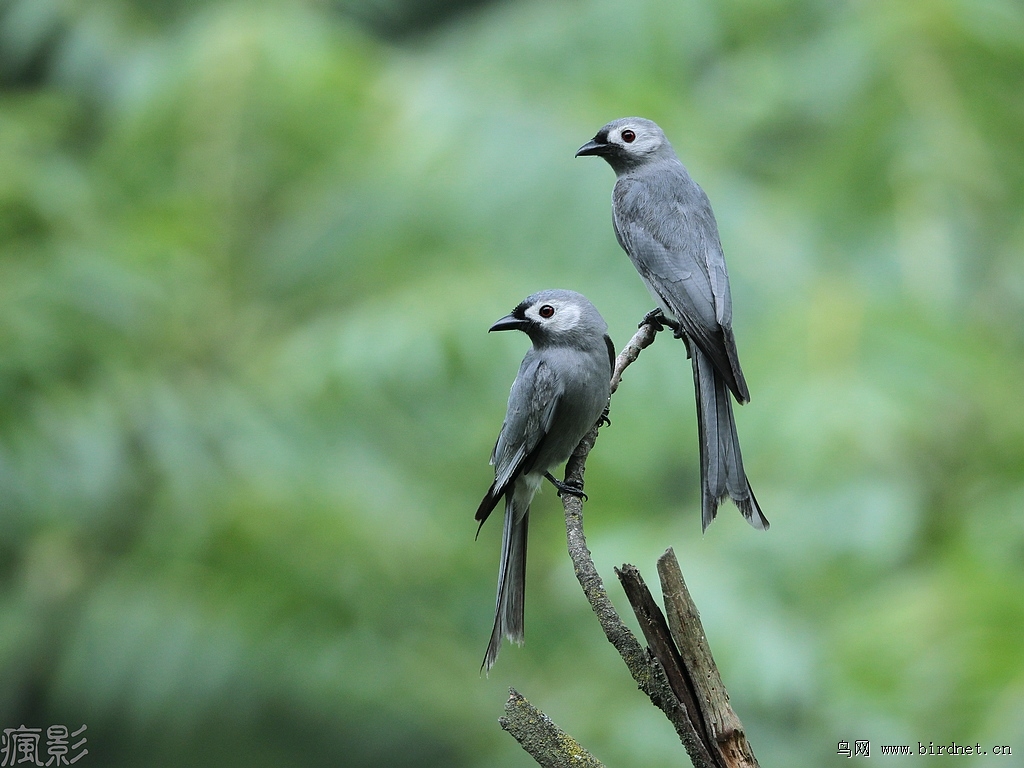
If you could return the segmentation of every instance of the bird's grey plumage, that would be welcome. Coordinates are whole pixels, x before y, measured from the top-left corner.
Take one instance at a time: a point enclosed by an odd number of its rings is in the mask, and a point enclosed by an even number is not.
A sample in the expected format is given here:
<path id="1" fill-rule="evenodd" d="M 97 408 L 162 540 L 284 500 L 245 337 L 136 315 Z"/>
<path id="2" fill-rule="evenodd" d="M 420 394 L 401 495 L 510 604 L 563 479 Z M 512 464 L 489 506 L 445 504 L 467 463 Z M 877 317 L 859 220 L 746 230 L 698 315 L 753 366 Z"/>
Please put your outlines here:
<path id="1" fill-rule="evenodd" d="M 495 323 L 490 330 L 523 330 L 534 343 L 524 358 L 510 392 L 506 417 L 491 457 L 496 477 L 475 514 L 481 526 L 503 496 L 506 502 L 494 625 L 483 665 L 489 671 L 498 656 L 503 636 L 521 644 L 524 636 L 523 619 L 527 538 L 530 505 L 547 471 L 567 460 L 582 438 L 600 418 L 608 404 L 614 352 L 604 319 L 585 297 L 570 290 L 548 290 L 531 295 L 505 317 Z"/>
<path id="2" fill-rule="evenodd" d="M 614 232 L 660 308 L 679 324 L 692 361 L 700 439 L 702 487 L 702 524 L 705 530 L 716 515 L 719 502 L 727 496 L 732 498 L 748 521 L 756 528 L 766 529 L 769 524 L 758 505 L 745 475 L 729 393 L 741 404 L 749 401 L 749 391 L 741 370 L 732 329 L 732 304 L 727 270 L 714 215 L 706 195 L 679 160 L 660 127 L 650 120 L 634 117 L 611 121 L 576 153 L 603 156 L 617 174 L 612 199 Z"/>

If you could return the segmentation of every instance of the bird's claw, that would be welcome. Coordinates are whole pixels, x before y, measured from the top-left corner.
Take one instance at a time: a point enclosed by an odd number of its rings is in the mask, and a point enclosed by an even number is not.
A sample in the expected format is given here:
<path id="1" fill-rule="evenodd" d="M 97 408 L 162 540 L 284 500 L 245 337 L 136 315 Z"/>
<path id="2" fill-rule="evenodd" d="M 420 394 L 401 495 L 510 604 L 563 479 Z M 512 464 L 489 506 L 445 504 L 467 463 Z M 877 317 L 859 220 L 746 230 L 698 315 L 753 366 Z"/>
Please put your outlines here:
<path id="1" fill-rule="evenodd" d="M 650 325 L 657 333 L 664 329 L 667 320 L 661 308 L 656 308 L 646 313 L 637 328 L 641 328 L 645 325 Z"/>
<path id="2" fill-rule="evenodd" d="M 610 406 L 606 406 L 602 414 L 597 423 L 599 428 L 605 426 L 611 426 L 610 413 Z"/>
<path id="3" fill-rule="evenodd" d="M 584 493 L 582 483 L 559 481 L 548 472 L 543 476 L 552 483 L 557 490 L 557 494 L 560 498 L 564 494 L 575 496 L 585 501 L 589 500 L 587 494 Z"/>
<path id="4" fill-rule="evenodd" d="M 666 316 L 661 308 L 655 308 L 647 313 L 637 327 L 641 328 L 645 325 L 650 325 L 656 333 L 668 328 L 672 330 L 676 338 L 683 338 L 684 332 L 679 322 Z"/>

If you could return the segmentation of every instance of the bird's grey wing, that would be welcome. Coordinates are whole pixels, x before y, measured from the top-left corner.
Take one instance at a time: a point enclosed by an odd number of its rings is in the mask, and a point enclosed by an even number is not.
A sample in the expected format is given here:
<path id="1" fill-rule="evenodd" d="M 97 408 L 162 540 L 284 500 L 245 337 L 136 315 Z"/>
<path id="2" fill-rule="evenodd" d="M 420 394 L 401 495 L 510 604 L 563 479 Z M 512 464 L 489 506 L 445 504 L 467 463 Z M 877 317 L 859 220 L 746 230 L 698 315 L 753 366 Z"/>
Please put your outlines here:
<path id="1" fill-rule="evenodd" d="M 476 518 L 482 524 L 501 498 L 521 474 L 530 470 L 551 428 L 564 387 L 552 368 L 536 356 L 528 354 L 512 387 L 506 417 L 493 452 L 491 462 L 495 468 L 495 479 L 477 510 Z"/>
<path id="2" fill-rule="evenodd" d="M 687 174 L 685 178 L 687 183 L 682 186 L 684 190 L 674 202 L 674 220 L 685 225 L 678 228 L 670 227 L 664 235 L 670 247 L 685 247 L 687 242 L 693 242 L 695 247 L 694 258 L 707 278 L 718 324 L 727 330 L 732 326 L 732 305 L 728 274 L 716 219 L 706 194 Z M 672 242 L 675 238 L 682 242 Z"/>
<path id="3" fill-rule="evenodd" d="M 658 199 L 637 182 L 626 184 L 619 183 L 614 199 L 613 220 L 618 240 L 651 291 L 679 322 L 687 334 L 711 359 L 742 403 L 749 397 L 739 364 L 731 329 L 732 309 L 727 273 L 714 218 L 702 192 L 696 202 L 668 197 Z"/>
<path id="4" fill-rule="evenodd" d="M 689 337 L 693 339 L 718 366 L 729 370 L 730 366 L 722 337 L 722 328 L 717 320 L 711 281 L 694 260 L 691 248 L 671 247 L 654 235 L 640 221 L 616 221 L 616 229 L 621 243 L 650 290 L 680 323 Z"/>
<path id="5" fill-rule="evenodd" d="M 667 261 L 658 260 L 657 254 L 651 254 L 651 267 L 661 278 L 672 281 L 688 280 L 685 287 L 689 299 L 705 319 L 727 328 L 731 326 L 732 306 L 726 265 L 714 214 L 706 195 L 677 162 L 638 177 L 618 179 L 613 194 L 614 223 L 619 241 L 624 249 L 644 247 L 642 235 L 659 243 L 671 255 Z M 639 231 L 629 232 L 630 224 Z"/>

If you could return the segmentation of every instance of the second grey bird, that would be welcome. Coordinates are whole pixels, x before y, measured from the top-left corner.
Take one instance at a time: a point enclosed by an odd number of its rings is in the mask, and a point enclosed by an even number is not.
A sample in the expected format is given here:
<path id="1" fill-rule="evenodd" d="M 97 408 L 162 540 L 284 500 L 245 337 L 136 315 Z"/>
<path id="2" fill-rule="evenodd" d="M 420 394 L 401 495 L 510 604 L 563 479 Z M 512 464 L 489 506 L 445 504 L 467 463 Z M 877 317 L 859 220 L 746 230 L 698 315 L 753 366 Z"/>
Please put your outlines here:
<path id="1" fill-rule="evenodd" d="M 730 496 L 751 525 L 762 530 L 770 526 L 754 496 L 744 470 L 730 397 L 730 390 L 740 404 L 749 401 L 749 392 L 740 367 L 732 326 L 732 303 L 727 272 L 716 221 L 707 196 L 683 166 L 661 128 L 649 119 L 630 117 L 609 122 L 575 154 L 603 156 L 618 176 L 613 191 L 613 223 L 618 242 L 627 253 L 660 309 L 676 324 L 691 357 L 696 394 L 702 481 L 702 525 L 705 530 L 716 515 L 720 500 Z"/>
<path id="2" fill-rule="evenodd" d="M 506 417 L 490 459 L 496 475 L 475 516 L 481 525 L 504 496 L 505 512 L 494 624 L 483 665 L 489 671 L 498 656 L 504 636 L 520 644 L 524 638 L 524 602 L 528 522 L 531 502 L 550 469 L 566 461 L 587 432 L 598 422 L 608 405 L 614 352 L 605 321 L 590 301 L 577 292 L 556 289 L 535 293 L 490 327 L 489 331 L 520 330 L 529 336 L 533 345 L 524 358 L 510 392 Z"/>

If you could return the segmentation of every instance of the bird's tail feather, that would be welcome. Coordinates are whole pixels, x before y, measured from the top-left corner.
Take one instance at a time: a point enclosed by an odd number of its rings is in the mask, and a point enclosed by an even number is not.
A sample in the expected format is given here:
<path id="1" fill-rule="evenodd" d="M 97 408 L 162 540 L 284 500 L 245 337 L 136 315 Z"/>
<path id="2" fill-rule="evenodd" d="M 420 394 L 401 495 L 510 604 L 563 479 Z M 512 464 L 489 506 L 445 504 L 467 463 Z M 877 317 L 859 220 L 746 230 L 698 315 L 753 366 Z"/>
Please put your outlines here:
<path id="1" fill-rule="evenodd" d="M 499 571 L 494 625 L 483 663 L 484 671 L 489 672 L 496 660 L 501 648 L 503 636 L 521 645 L 524 639 L 524 605 L 529 505 L 520 510 L 521 502 L 517 505 L 513 491 L 506 494 L 506 506 Z"/>
<path id="2" fill-rule="evenodd" d="M 702 498 L 702 524 L 704 531 L 715 517 L 720 500 L 730 496 L 743 515 L 752 526 L 759 529 L 768 529 L 769 523 L 761 511 L 744 472 L 738 436 L 735 424 L 729 387 L 708 356 L 704 354 L 696 344 L 690 344 L 696 397 L 700 447 Z"/>

